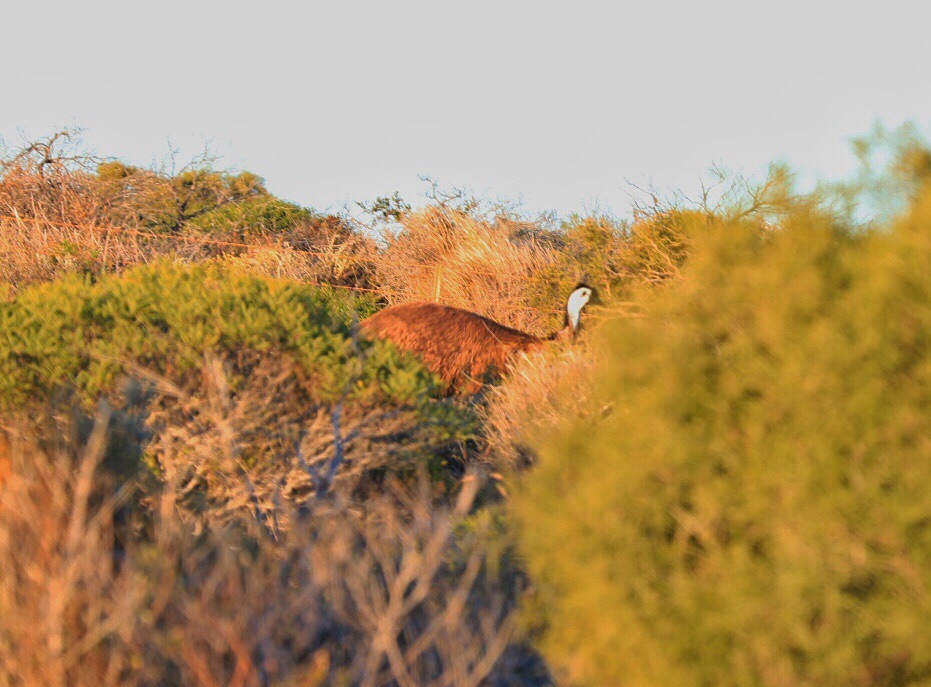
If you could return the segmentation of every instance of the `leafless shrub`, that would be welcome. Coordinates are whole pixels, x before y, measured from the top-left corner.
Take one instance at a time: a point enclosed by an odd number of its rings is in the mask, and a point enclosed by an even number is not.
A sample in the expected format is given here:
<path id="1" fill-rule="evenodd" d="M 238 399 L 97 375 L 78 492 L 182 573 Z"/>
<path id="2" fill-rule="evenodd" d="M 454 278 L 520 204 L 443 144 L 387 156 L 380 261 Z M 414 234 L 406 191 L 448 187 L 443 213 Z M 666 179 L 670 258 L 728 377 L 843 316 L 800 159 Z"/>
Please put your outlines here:
<path id="1" fill-rule="evenodd" d="M 454 539 L 452 534 L 471 509 L 480 481 L 473 475 L 465 481 L 455 505 L 450 510 L 433 502 L 425 488 L 411 490 L 397 481 L 389 484 L 383 497 L 349 505 L 341 500 L 313 501 L 310 508 L 292 516 L 299 525 L 272 537 L 266 530 L 244 525 L 256 550 L 244 566 L 235 528 L 222 529 L 224 538 L 233 538 L 233 545 L 218 550 L 182 552 L 183 568 L 191 590 L 170 600 L 158 629 L 161 635 L 180 639 L 182 668 L 202 684 L 275 684 L 288 677 L 302 684 L 419 685 L 479 685 L 491 674 L 513 638 L 512 592 L 488 575 L 482 530 Z"/>
<path id="2" fill-rule="evenodd" d="M 80 129 L 69 128 L 9 150 L 5 150 L 0 158 L 0 213 L 21 218 L 39 218 L 60 223 L 98 224 L 106 211 L 106 203 L 95 191 L 95 179 L 90 172 L 103 159 L 93 154 L 82 152 Z"/>
<path id="3" fill-rule="evenodd" d="M 281 500 L 261 517 L 247 509 L 198 532 L 183 515 L 184 485 L 170 476 L 141 500 L 135 492 L 150 480 L 132 479 L 117 487 L 107 467 L 113 436 L 107 409 L 99 414 L 86 439 L 63 419 L 49 424 L 46 433 L 16 429 L 11 445 L 11 473 L 0 489 L 0 552 L 5 568 L 0 578 L 0 685 L 202 685 L 443 685 L 456 686 L 540 684 L 546 677 L 516 639 L 513 609 L 522 582 L 501 560 L 488 561 L 494 521 L 476 516 L 476 500 L 484 482 L 480 474 L 468 472 L 451 501 L 438 497 L 425 475 L 413 480 L 388 479 L 379 493 L 358 501 L 337 491 Z M 293 522 L 289 528 L 268 527 L 272 520 Z"/>
<path id="4" fill-rule="evenodd" d="M 450 449 L 450 439 L 437 434 L 415 406 L 388 406 L 359 402 L 331 405 L 322 403 L 309 391 L 300 366 L 285 355 L 242 353 L 237 361 L 206 360 L 198 385 L 182 389 L 167 379 L 136 370 L 156 396 L 147 404 L 146 423 L 154 437 L 145 450 L 149 461 L 160 469 L 167 480 L 179 486 L 179 494 L 188 494 L 189 516 L 213 525 L 253 510 L 287 516 L 279 507 L 281 499 L 295 500 L 319 491 L 325 478 L 327 488 L 348 497 L 368 479 L 372 472 L 390 465 L 396 472 L 414 460 Z M 339 452 L 339 472 L 331 468 L 333 457 Z"/>

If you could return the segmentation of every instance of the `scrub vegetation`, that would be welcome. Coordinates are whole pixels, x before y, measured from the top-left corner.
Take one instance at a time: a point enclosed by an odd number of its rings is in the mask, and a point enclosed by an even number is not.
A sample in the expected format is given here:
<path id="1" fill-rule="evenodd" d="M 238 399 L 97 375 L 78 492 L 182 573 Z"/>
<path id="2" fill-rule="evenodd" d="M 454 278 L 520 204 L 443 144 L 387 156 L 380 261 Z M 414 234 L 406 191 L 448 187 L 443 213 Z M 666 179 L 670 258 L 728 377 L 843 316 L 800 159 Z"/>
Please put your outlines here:
<path id="1" fill-rule="evenodd" d="M 931 671 L 931 444 L 931 151 L 911 127 L 857 140 L 862 169 L 852 179 L 801 192 L 784 166 L 756 182 L 716 171 L 701 199 L 645 193 L 628 220 L 606 215 L 529 217 L 510 207 L 431 186 L 427 203 L 414 209 L 396 195 L 359 203 L 359 213 L 327 214 L 274 197 L 255 173 L 219 169 L 210 156 L 144 169 L 86 154 L 73 130 L 2 152 L 0 173 L 0 687 L 94 685 L 499 687 L 648 685 L 895 686 L 927 684 Z M 536 335 L 560 326 L 559 304 L 579 280 L 596 288 L 602 304 L 587 311 L 581 340 L 520 359 L 505 379 L 472 398 L 447 398 L 418 360 L 358 335 L 355 323 L 386 305 L 418 299 L 458 305 Z"/>

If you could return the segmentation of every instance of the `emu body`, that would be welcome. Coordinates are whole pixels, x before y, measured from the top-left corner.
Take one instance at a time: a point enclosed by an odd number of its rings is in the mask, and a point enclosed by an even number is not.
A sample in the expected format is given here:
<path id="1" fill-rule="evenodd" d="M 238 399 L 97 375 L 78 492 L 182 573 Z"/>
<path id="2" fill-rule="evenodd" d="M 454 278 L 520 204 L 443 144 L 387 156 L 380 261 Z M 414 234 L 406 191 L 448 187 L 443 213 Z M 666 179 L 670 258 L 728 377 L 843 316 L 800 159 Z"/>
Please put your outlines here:
<path id="1" fill-rule="evenodd" d="M 369 337 L 389 340 L 401 350 L 418 354 L 428 369 L 442 378 L 447 385 L 447 393 L 463 392 L 476 393 L 484 383 L 503 374 L 517 354 L 540 348 L 549 341 L 573 337 L 578 328 L 580 311 L 591 295 L 591 289 L 581 285 L 573 291 L 567 307 L 566 326 L 548 337 L 542 338 L 502 325 L 479 314 L 462 309 L 430 302 L 414 302 L 396 305 L 383 309 L 360 323 L 361 331 Z"/>

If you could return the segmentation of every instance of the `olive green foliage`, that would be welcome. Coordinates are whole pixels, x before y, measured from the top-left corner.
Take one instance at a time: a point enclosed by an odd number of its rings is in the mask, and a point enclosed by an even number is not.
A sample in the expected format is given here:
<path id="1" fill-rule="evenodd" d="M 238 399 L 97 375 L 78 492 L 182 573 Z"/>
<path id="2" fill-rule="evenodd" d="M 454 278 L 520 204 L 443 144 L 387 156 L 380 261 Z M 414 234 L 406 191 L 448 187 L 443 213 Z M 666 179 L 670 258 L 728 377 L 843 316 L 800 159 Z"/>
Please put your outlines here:
<path id="1" fill-rule="evenodd" d="M 625 224 L 609 217 L 596 215 L 584 216 L 575 215 L 562 224 L 557 235 L 559 244 L 556 260 L 546 269 L 540 272 L 528 285 L 531 303 L 539 307 L 549 307 L 555 302 L 560 302 L 578 282 L 583 281 L 608 295 L 620 288 L 623 276 L 619 263 L 627 228 Z"/>
<path id="2" fill-rule="evenodd" d="M 638 217 L 631 225 L 625 250 L 621 256 L 616 270 L 627 279 L 629 285 L 650 284 L 655 285 L 678 276 L 681 267 L 687 259 L 692 242 L 696 235 L 702 235 L 714 222 L 714 215 L 704 210 L 673 208 L 666 208 Z"/>
<path id="3" fill-rule="evenodd" d="M 857 172 L 852 179 L 828 185 L 826 189 L 834 198 L 836 206 L 852 220 L 862 221 L 874 217 L 887 220 L 904 211 L 931 178 L 931 148 L 915 125 L 907 123 L 891 131 L 878 124 L 869 134 L 853 139 L 852 148 L 858 162 Z"/>
<path id="4" fill-rule="evenodd" d="M 339 398 L 350 384 L 353 398 L 408 399 L 430 391 L 434 382 L 419 364 L 384 345 L 354 340 L 350 333 L 353 319 L 373 312 L 375 301 L 290 282 L 260 278 L 209 263 L 182 267 L 166 263 L 132 269 L 122 276 L 107 276 L 95 282 L 75 276 L 25 289 L 11 302 L 0 304 L 0 402 L 16 405 L 43 398 L 57 387 L 75 388 L 88 403 L 101 393 L 114 391 L 121 376 L 138 368 L 179 381 L 201 369 L 206 356 L 231 357 L 245 351 L 285 353 L 303 368 L 305 386 L 312 397 L 325 401 Z"/>
<path id="5" fill-rule="evenodd" d="M 526 560 L 538 583 L 548 622 L 544 649 L 571 685 L 713 685 L 810 686 L 930 684 L 931 678 L 931 227 L 931 194 L 927 190 L 902 219 L 873 233 L 847 229 L 813 204 L 801 203 L 768 231 L 749 221 L 716 221 L 695 240 L 682 279 L 644 296 L 641 317 L 607 323 L 595 341 L 599 349 L 594 392 L 607 417 L 571 421 L 539 437 L 540 461 L 516 499 Z"/>
<path id="6" fill-rule="evenodd" d="M 559 246 L 555 261 L 528 284 L 528 300 L 539 307 L 561 301 L 576 283 L 583 281 L 596 289 L 606 302 L 629 297 L 631 289 L 645 283 L 656 284 L 678 275 L 680 266 L 686 261 L 693 234 L 701 232 L 710 220 L 711 214 L 705 211 L 668 208 L 640 214 L 630 223 L 602 215 L 574 216 L 562 223 L 558 236 Z"/>
<path id="7" fill-rule="evenodd" d="M 395 192 L 392 196 L 379 196 L 373 201 L 368 203 L 362 202 L 357 203 L 361 210 L 377 219 L 386 222 L 400 222 L 406 214 L 410 212 L 412 208 L 409 204 L 404 201 L 399 192 Z"/>
<path id="8" fill-rule="evenodd" d="M 212 169 L 208 164 L 193 164 L 176 174 L 164 174 L 114 161 L 101 163 L 97 169 L 97 177 L 101 185 L 100 192 L 110 207 L 112 220 L 119 224 L 137 224 L 153 231 L 179 232 L 190 222 L 217 212 L 222 207 L 258 199 L 270 202 L 274 199 L 266 193 L 262 179 L 250 172 L 230 173 Z M 280 207 L 284 202 L 275 200 L 276 210 L 279 215 L 287 211 Z M 263 206 L 250 206 L 253 212 L 260 217 Z"/>
<path id="9" fill-rule="evenodd" d="M 245 200 L 216 207 L 192 220 L 189 224 L 192 228 L 208 231 L 235 231 L 241 234 L 250 233 L 269 232 L 274 233 L 292 229 L 303 223 L 309 223 L 315 219 L 315 214 L 310 210 L 267 194 L 263 194 Z"/>

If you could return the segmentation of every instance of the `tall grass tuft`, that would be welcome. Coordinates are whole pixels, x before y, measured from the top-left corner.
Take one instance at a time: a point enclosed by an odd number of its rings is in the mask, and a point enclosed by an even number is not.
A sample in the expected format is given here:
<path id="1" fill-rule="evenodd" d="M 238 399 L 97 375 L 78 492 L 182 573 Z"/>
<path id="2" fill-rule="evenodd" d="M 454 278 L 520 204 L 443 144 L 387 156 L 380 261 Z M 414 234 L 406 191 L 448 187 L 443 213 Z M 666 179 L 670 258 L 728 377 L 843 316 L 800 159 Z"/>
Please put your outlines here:
<path id="1" fill-rule="evenodd" d="M 550 242 L 538 232 L 530 231 L 521 223 L 503 218 L 489 220 L 444 206 L 430 206 L 421 211 L 403 215 L 401 231 L 389 238 L 387 246 L 376 265 L 376 278 L 380 287 L 388 294 L 389 303 L 417 300 L 436 301 L 474 311 L 507 325 L 537 334 L 543 333 L 548 323 L 548 313 L 527 307 L 530 298 L 529 285 L 534 276 L 548 269 L 557 259 Z M 557 308 L 562 304 L 554 303 L 550 307 Z"/>

